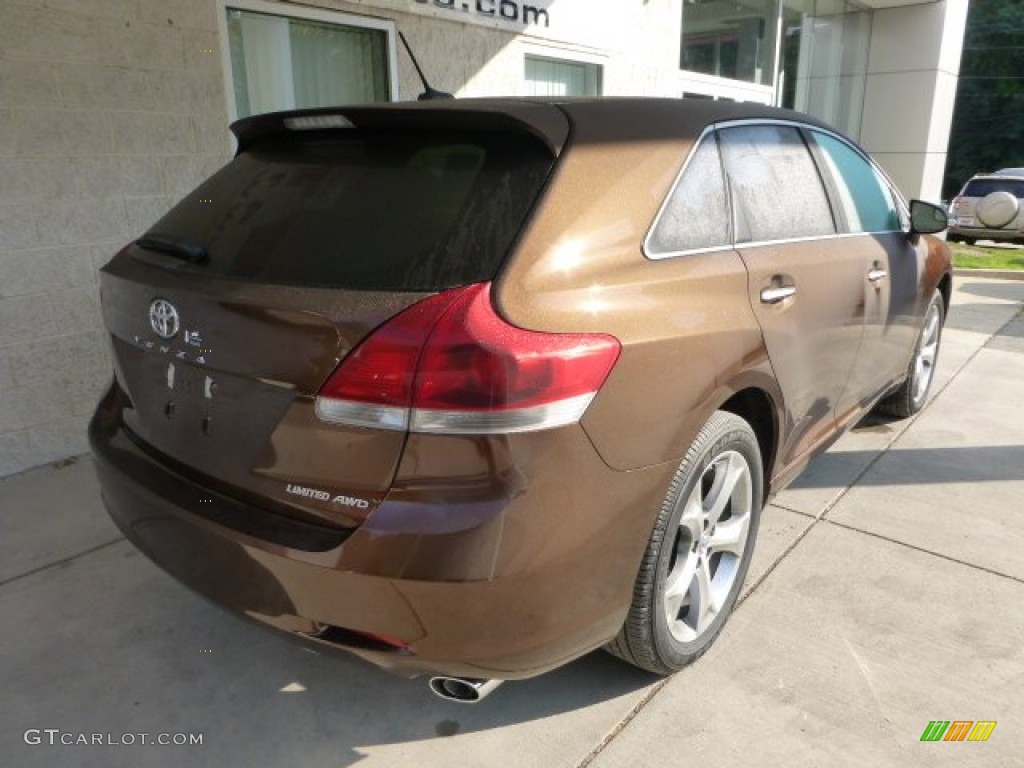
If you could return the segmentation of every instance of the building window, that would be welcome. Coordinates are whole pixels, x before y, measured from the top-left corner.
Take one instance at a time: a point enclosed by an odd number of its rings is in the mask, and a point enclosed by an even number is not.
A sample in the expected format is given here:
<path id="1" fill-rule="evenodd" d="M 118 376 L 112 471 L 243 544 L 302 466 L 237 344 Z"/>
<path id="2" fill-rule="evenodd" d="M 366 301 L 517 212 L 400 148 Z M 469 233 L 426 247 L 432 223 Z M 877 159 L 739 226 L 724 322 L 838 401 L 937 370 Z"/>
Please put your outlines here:
<path id="1" fill-rule="evenodd" d="M 847 0 L 683 0 L 680 68 L 686 72 L 733 80 L 711 83 L 712 92 L 735 90 L 740 82 L 763 88 L 770 88 L 770 102 L 821 117 L 854 137 L 859 135 L 872 23 L 871 11 Z M 686 78 L 691 82 L 707 86 L 707 78 Z"/>
<path id="2" fill-rule="evenodd" d="M 871 13 L 843 0 L 785 0 L 782 4 L 783 39 L 778 104 L 803 111 L 826 120 L 849 135 L 857 137 L 860 131 L 872 21 Z"/>
<path id="3" fill-rule="evenodd" d="M 226 6 L 226 25 L 236 117 L 281 110 L 386 101 L 394 95 L 392 26 L 387 23 L 336 14 L 288 9 L 288 16 L 267 12 L 281 7 L 273 4 L 249 1 L 237 3 L 246 7 Z"/>
<path id="4" fill-rule="evenodd" d="M 680 69 L 764 85 L 773 85 L 774 75 L 776 13 L 775 0 L 744 0 L 740 3 L 729 0 L 705 0 L 701 2 L 683 2 L 683 35 L 680 64 Z"/>
<path id="5" fill-rule="evenodd" d="M 525 60 L 525 75 L 526 87 L 525 96 L 581 97 L 593 97 L 600 96 L 602 92 L 602 66 L 597 64 L 555 59 L 526 55 Z"/>

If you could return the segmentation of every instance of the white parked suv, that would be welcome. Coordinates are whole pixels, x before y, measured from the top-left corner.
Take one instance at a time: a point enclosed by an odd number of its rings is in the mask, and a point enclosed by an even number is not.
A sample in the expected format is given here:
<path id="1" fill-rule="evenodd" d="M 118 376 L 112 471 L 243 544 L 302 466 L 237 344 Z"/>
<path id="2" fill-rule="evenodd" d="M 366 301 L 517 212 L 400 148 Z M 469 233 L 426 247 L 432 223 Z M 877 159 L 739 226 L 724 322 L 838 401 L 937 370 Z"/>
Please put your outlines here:
<path id="1" fill-rule="evenodd" d="M 971 178 L 952 202 L 950 213 L 951 219 L 947 239 L 972 244 L 979 239 L 1013 242 L 1024 242 L 1024 169 L 1005 169 L 994 174 L 979 174 Z M 1021 171 L 1016 174 L 1009 171 Z"/>

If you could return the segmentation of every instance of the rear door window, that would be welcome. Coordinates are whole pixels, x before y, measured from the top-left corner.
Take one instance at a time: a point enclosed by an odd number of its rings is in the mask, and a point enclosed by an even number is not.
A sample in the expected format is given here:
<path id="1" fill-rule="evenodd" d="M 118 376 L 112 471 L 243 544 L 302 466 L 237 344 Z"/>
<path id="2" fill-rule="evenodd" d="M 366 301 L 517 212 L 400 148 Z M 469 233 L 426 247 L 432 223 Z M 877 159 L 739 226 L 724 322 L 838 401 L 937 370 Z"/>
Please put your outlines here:
<path id="1" fill-rule="evenodd" d="M 286 135 L 264 141 L 241 154 L 176 206 L 150 230 L 150 234 L 186 239 L 205 248 L 210 258 L 205 264 L 175 264 L 177 268 L 213 276 L 291 285 L 389 291 L 433 291 L 494 278 L 540 191 L 554 160 L 548 148 L 530 135 L 511 132 L 438 132 L 415 130 L 344 131 L 330 135 Z"/>
<path id="2" fill-rule="evenodd" d="M 812 157 L 798 129 L 787 125 L 766 124 L 725 127 L 719 131 L 723 161 L 735 204 L 736 242 L 762 242 L 822 236 L 836 233 L 834 221 L 826 193 Z"/>

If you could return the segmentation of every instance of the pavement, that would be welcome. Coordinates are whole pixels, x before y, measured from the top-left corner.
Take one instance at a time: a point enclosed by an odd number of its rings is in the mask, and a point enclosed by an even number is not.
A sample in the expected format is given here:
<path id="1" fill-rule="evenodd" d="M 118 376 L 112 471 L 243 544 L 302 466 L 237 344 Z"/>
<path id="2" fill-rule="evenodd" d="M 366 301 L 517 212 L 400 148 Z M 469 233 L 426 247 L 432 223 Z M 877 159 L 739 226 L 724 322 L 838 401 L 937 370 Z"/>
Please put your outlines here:
<path id="1" fill-rule="evenodd" d="M 916 418 L 903 422 L 869 419 L 848 434 L 766 509 L 743 599 L 717 643 L 699 662 L 665 681 L 643 674 L 598 651 L 539 679 L 506 684 L 476 707 L 443 702 L 428 692 L 425 681 L 396 679 L 348 656 L 317 654 L 205 603 L 157 569 L 121 537 L 103 510 L 88 457 L 0 480 L 0 615 L 4 617 L 0 650 L 0 766 L 305 766 L 330 767 L 521 766 L 616 768 L 624 766 L 1023 766 L 1024 756 L 1024 282 L 958 277 L 931 401 Z M 931 721 L 996 721 L 988 742 L 921 742 L 921 736 Z M 151 739 L 201 735 L 201 745 L 143 744 Z"/>

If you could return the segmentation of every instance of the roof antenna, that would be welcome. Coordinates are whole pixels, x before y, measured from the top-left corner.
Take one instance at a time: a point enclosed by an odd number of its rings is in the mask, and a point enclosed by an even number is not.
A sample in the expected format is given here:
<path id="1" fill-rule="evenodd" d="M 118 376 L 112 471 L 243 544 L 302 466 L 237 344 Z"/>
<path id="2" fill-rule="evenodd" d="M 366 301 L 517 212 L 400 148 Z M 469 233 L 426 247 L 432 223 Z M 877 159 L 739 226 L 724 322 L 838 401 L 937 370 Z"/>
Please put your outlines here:
<path id="1" fill-rule="evenodd" d="M 418 100 L 453 99 L 454 97 L 451 93 L 440 91 L 435 89 L 430 86 L 416 58 L 403 33 L 399 31 L 399 36 L 426 90 L 418 96 Z"/>

